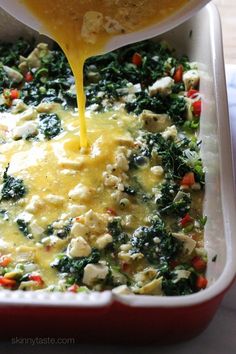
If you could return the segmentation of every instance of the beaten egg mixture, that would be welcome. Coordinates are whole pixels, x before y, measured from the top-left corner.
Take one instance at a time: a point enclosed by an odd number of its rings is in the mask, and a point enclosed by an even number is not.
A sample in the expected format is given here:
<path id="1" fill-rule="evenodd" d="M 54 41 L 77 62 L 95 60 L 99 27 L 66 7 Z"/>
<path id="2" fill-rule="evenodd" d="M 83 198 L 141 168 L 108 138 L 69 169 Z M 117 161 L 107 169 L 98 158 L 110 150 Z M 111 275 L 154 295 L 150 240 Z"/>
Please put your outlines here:
<path id="1" fill-rule="evenodd" d="M 207 281 L 204 275 L 207 257 L 203 242 L 203 231 L 206 219 L 202 214 L 204 182 L 204 172 L 199 152 L 200 146 L 197 136 L 201 112 L 201 96 L 199 92 L 199 74 L 195 63 L 190 63 L 186 57 L 176 58 L 166 43 L 143 42 L 86 61 L 84 71 L 88 133 L 88 147 L 79 150 L 79 127 L 77 122 L 75 82 L 64 54 L 57 48 L 50 50 L 46 44 L 40 43 L 33 50 L 31 43 L 20 40 L 13 44 L 0 44 L 1 53 L 0 76 L 0 161 L 1 181 L 0 204 L 0 284 L 1 288 L 43 291 L 70 291 L 75 292 L 110 289 L 119 294 L 177 295 L 191 294 L 206 287 Z"/>
<path id="2" fill-rule="evenodd" d="M 85 60 L 90 57 L 103 52 L 106 44 L 111 37 L 142 29 L 154 23 L 161 21 L 174 13 L 188 2 L 187 0 L 91 0 L 54 0 L 53 6 L 48 6 L 48 0 L 35 1 L 27 0 L 22 1 L 33 13 L 40 21 L 50 35 L 60 46 L 66 55 L 74 75 L 77 95 L 77 101 L 79 112 L 78 120 L 80 127 L 80 139 L 78 139 L 80 146 L 86 147 L 88 143 L 87 139 L 85 115 L 85 101 L 83 85 L 83 68 Z"/>

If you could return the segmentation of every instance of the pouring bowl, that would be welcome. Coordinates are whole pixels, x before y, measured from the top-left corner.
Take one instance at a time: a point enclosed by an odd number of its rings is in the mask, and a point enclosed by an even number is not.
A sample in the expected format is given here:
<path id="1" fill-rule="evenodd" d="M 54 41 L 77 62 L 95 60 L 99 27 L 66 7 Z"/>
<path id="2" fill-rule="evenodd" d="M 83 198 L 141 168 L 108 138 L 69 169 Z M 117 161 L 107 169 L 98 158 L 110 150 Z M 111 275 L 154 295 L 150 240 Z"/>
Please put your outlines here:
<path id="1" fill-rule="evenodd" d="M 134 43 L 143 40 L 148 39 L 166 32 L 174 28 L 180 24 L 184 22 L 190 18 L 201 8 L 209 2 L 209 0 L 190 0 L 186 5 L 182 7 L 172 15 L 166 17 L 165 19 L 143 29 L 131 33 L 113 36 L 111 38 L 106 44 L 103 52 L 108 52 L 128 44 Z M 50 37 L 50 34 L 43 25 L 37 17 L 27 8 L 21 0 L 0 0 L 0 6 L 11 15 L 28 26 L 32 28 L 40 33 Z"/>

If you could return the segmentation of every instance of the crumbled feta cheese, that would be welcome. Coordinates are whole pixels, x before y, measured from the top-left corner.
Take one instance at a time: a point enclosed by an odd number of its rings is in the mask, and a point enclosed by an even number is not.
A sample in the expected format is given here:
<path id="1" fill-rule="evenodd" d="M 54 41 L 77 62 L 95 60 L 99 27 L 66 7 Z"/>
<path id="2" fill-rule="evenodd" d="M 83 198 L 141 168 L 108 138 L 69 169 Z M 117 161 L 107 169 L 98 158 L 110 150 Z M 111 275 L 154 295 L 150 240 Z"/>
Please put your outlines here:
<path id="1" fill-rule="evenodd" d="M 118 153 L 115 158 L 116 164 L 115 162 L 115 167 L 124 171 L 128 171 L 129 169 L 129 164 L 127 159 L 124 153 Z"/>
<path id="2" fill-rule="evenodd" d="M 84 201 L 90 199 L 92 195 L 92 189 L 86 186 L 81 183 L 80 183 L 73 188 L 68 194 L 69 197 L 74 200 L 82 200 Z"/>
<path id="3" fill-rule="evenodd" d="M 95 247 L 99 249 L 103 249 L 110 243 L 112 243 L 113 239 L 111 235 L 107 233 L 108 234 L 105 234 L 101 236 L 96 240 Z"/>
<path id="4" fill-rule="evenodd" d="M 21 219 L 25 221 L 27 223 L 31 222 L 33 219 L 33 214 L 30 213 L 26 211 L 23 212 L 19 214 L 18 214 L 16 219 Z"/>
<path id="5" fill-rule="evenodd" d="M 199 73 L 197 70 L 190 70 L 186 72 L 184 72 L 183 77 L 183 81 L 185 86 L 185 90 L 187 91 L 192 88 L 197 88 L 199 83 L 200 78 Z"/>
<path id="6" fill-rule="evenodd" d="M 163 175 L 164 171 L 162 167 L 163 166 L 152 166 L 154 167 L 150 167 L 152 168 L 150 169 L 152 173 L 156 176 L 161 177 Z"/>
<path id="7" fill-rule="evenodd" d="M 117 138 L 116 137 L 116 141 L 121 145 L 127 146 L 128 147 L 132 147 L 133 149 L 134 145 L 134 140 L 131 136 L 131 135 L 127 133 L 128 134 Z"/>
<path id="8" fill-rule="evenodd" d="M 175 125 L 173 125 L 171 126 L 166 128 L 166 129 L 162 134 L 163 138 L 167 140 L 169 138 L 174 138 L 172 139 L 176 138 L 177 134 L 177 129 Z"/>
<path id="9" fill-rule="evenodd" d="M 17 114 L 22 112 L 26 110 L 28 107 L 23 101 L 22 99 L 14 99 L 12 102 L 12 111 L 10 111 L 14 114 Z"/>
<path id="10" fill-rule="evenodd" d="M 105 279 L 107 275 L 109 270 L 108 267 L 100 264 L 88 264 L 84 269 L 83 282 L 85 285 L 92 286 L 96 281 Z"/>
<path id="11" fill-rule="evenodd" d="M 133 85 L 132 83 L 128 83 L 127 86 L 120 88 L 116 90 L 119 95 L 134 94 L 142 91 L 141 84 L 137 84 Z M 135 98 L 137 97 L 135 96 L 134 96 Z"/>
<path id="12" fill-rule="evenodd" d="M 41 102 L 36 108 L 37 112 L 42 113 L 47 113 L 52 111 L 53 109 L 54 108 L 55 108 L 56 103 L 52 102 Z"/>
<path id="13" fill-rule="evenodd" d="M 190 271 L 184 270 L 175 270 L 174 273 L 176 274 L 176 278 L 173 281 L 173 283 L 177 283 L 180 279 L 185 279 L 189 278 L 189 277 L 191 273 Z"/>
<path id="14" fill-rule="evenodd" d="M 130 295 L 134 293 L 126 286 L 128 285 L 121 285 L 112 289 L 112 293 L 114 293 L 116 295 Z"/>
<path id="15" fill-rule="evenodd" d="M 35 109 L 36 108 L 30 107 L 28 108 L 23 112 L 16 115 L 17 120 L 19 121 L 32 120 L 36 117 L 36 113 L 37 113 Z"/>
<path id="16" fill-rule="evenodd" d="M 132 247 L 132 245 L 130 244 L 123 244 L 120 246 L 120 250 L 122 251 L 126 251 L 126 252 L 130 250 Z"/>
<path id="17" fill-rule="evenodd" d="M 170 77 L 167 76 L 157 80 L 157 81 L 153 83 L 153 85 L 149 87 L 149 92 L 150 96 L 154 96 L 158 93 L 164 95 L 166 95 L 171 94 L 173 85 L 174 85 L 174 80 Z"/>
<path id="18" fill-rule="evenodd" d="M 140 260 L 144 258 L 144 255 L 141 253 L 137 253 L 129 254 L 131 253 L 124 251 L 122 251 L 118 253 L 118 257 L 121 261 L 126 263 L 130 263 L 135 260 Z"/>
<path id="19" fill-rule="evenodd" d="M 86 257 L 90 255 L 91 251 L 91 247 L 83 237 L 80 236 L 76 238 L 73 238 L 67 248 L 67 254 L 71 257 Z"/>
<path id="20" fill-rule="evenodd" d="M 26 139 L 27 137 L 36 135 L 38 130 L 37 129 L 37 125 L 35 122 L 29 121 L 31 122 L 27 122 L 19 126 L 17 126 L 13 129 L 12 134 L 13 139 L 17 139 L 21 138 Z"/>
<path id="21" fill-rule="evenodd" d="M 75 222 L 72 227 L 71 230 L 71 234 L 74 236 L 84 236 L 88 234 L 89 232 L 89 228 L 83 224 L 79 222 Z"/>
<path id="22" fill-rule="evenodd" d="M 54 205 L 58 206 L 63 204 L 65 200 L 65 198 L 61 196 L 57 195 L 49 194 L 43 198 L 48 202 Z"/>
<path id="23" fill-rule="evenodd" d="M 32 234 L 36 236 L 43 235 L 44 231 L 44 229 L 35 221 L 37 220 L 33 220 L 30 224 L 30 227 Z"/>
<path id="24" fill-rule="evenodd" d="M 104 171 L 103 176 L 104 185 L 108 187 L 114 187 L 119 183 L 120 179 L 116 176 L 108 173 L 109 172 L 105 172 Z"/>
<path id="25" fill-rule="evenodd" d="M 53 246 L 57 244 L 57 243 L 61 241 L 62 240 L 58 237 L 54 235 L 51 235 L 47 237 L 44 237 L 41 241 L 42 244 L 46 246 Z"/>
<path id="26" fill-rule="evenodd" d="M 26 207 L 25 209 L 26 211 L 34 214 L 35 213 L 43 207 L 45 203 L 44 202 L 38 195 L 33 195 L 30 201 Z"/>
<path id="27" fill-rule="evenodd" d="M 69 214 L 71 217 L 75 217 L 80 215 L 86 212 L 87 211 L 87 207 L 85 205 L 73 204 L 69 204 L 68 207 Z"/>
<path id="28" fill-rule="evenodd" d="M 96 234 L 100 234 L 107 230 L 106 229 L 108 219 L 108 215 L 106 214 L 101 214 L 97 213 L 90 209 L 87 213 L 83 215 L 84 216 L 80 218 L 84 221 L 84 224 L 89 228 L 91 232 L 95 232 Z"/>

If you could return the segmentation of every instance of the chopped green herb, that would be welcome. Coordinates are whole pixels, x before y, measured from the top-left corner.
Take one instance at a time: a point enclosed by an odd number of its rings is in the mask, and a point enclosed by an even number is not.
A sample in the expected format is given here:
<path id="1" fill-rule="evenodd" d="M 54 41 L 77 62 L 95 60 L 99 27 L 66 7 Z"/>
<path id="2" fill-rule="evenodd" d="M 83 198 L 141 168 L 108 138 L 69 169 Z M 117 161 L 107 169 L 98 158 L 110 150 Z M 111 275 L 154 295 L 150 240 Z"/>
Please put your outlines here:
<path id="1" fill-rule="evenodd" d="M 29 229 L 29 223 L 22 219 L 17 219 L 16 222 L 18 227 L 20 231 L 26 238 L 31 239 L 33 238 L 33 236 Z"/>
<path id="2" fill-rule="evenodd" d="M 56 136 L 61 132 L 61 121 L 57 114 L 53 113 L 41 113 L 39 116 L 39 129 L 42 134 L 48 139 L 51 139 Z"/>
<path id="3" fill-rule="evenodd" d="M 16 178 L 7 174 L 9 166 L 8 164 L 8 166 L 5 170 L 3 177 L 3 183 L 1 193 L 1 200 L 12 200 L 16 201 L 21 198 L 26 194 L 26 187 L 25 187 L 22 179 Z"/>

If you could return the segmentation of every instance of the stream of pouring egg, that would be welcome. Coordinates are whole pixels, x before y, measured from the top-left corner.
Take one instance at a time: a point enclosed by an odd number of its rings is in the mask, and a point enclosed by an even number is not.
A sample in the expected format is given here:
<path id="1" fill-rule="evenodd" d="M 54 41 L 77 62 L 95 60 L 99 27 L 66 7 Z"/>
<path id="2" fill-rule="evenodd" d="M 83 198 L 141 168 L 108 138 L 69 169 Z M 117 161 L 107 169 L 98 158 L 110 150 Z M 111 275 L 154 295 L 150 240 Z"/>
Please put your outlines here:
<path id="1" fill-rule="evenodd" d="M 80 140 L 77 147 L 87 147 L 88 143 L 86 126 L 85 111 L 85 98 L 83 80 L 83 69 L 86 58 L 103 53 L 107 42 L 111 39 L 111 37 L 121 33 L 109 33 L 103 31 L 96 36 L 96 41 L 85 41 L 81 35 L 81 30 L 83 23 L 85 14 L 90 11 L 95 11 L 101 13 L 104 17 L 107 16 L 112 19 L 116 18 L 121 13 L 121 22 L 126 32 L 130 32 L 142 29 L 154 23 L 159 22 L 169 15 L 173 13 L 186 4 L 188 0 L 127 0 L 54 0 L 52 4 L 47 0 L 34 1 L 30 0 L 21 0 L 27 7 L 40 21 L 50 35 L 60 46 L 64 52 L 67 58 L 74 75 L 77 98 L 80 132 Z M 126 17 L 122 15 L 121 9 L 125 13 L 128 5 L 133 6 L 132 10 Z M 95 34 L 91 33 L 92 37 Z"/>

